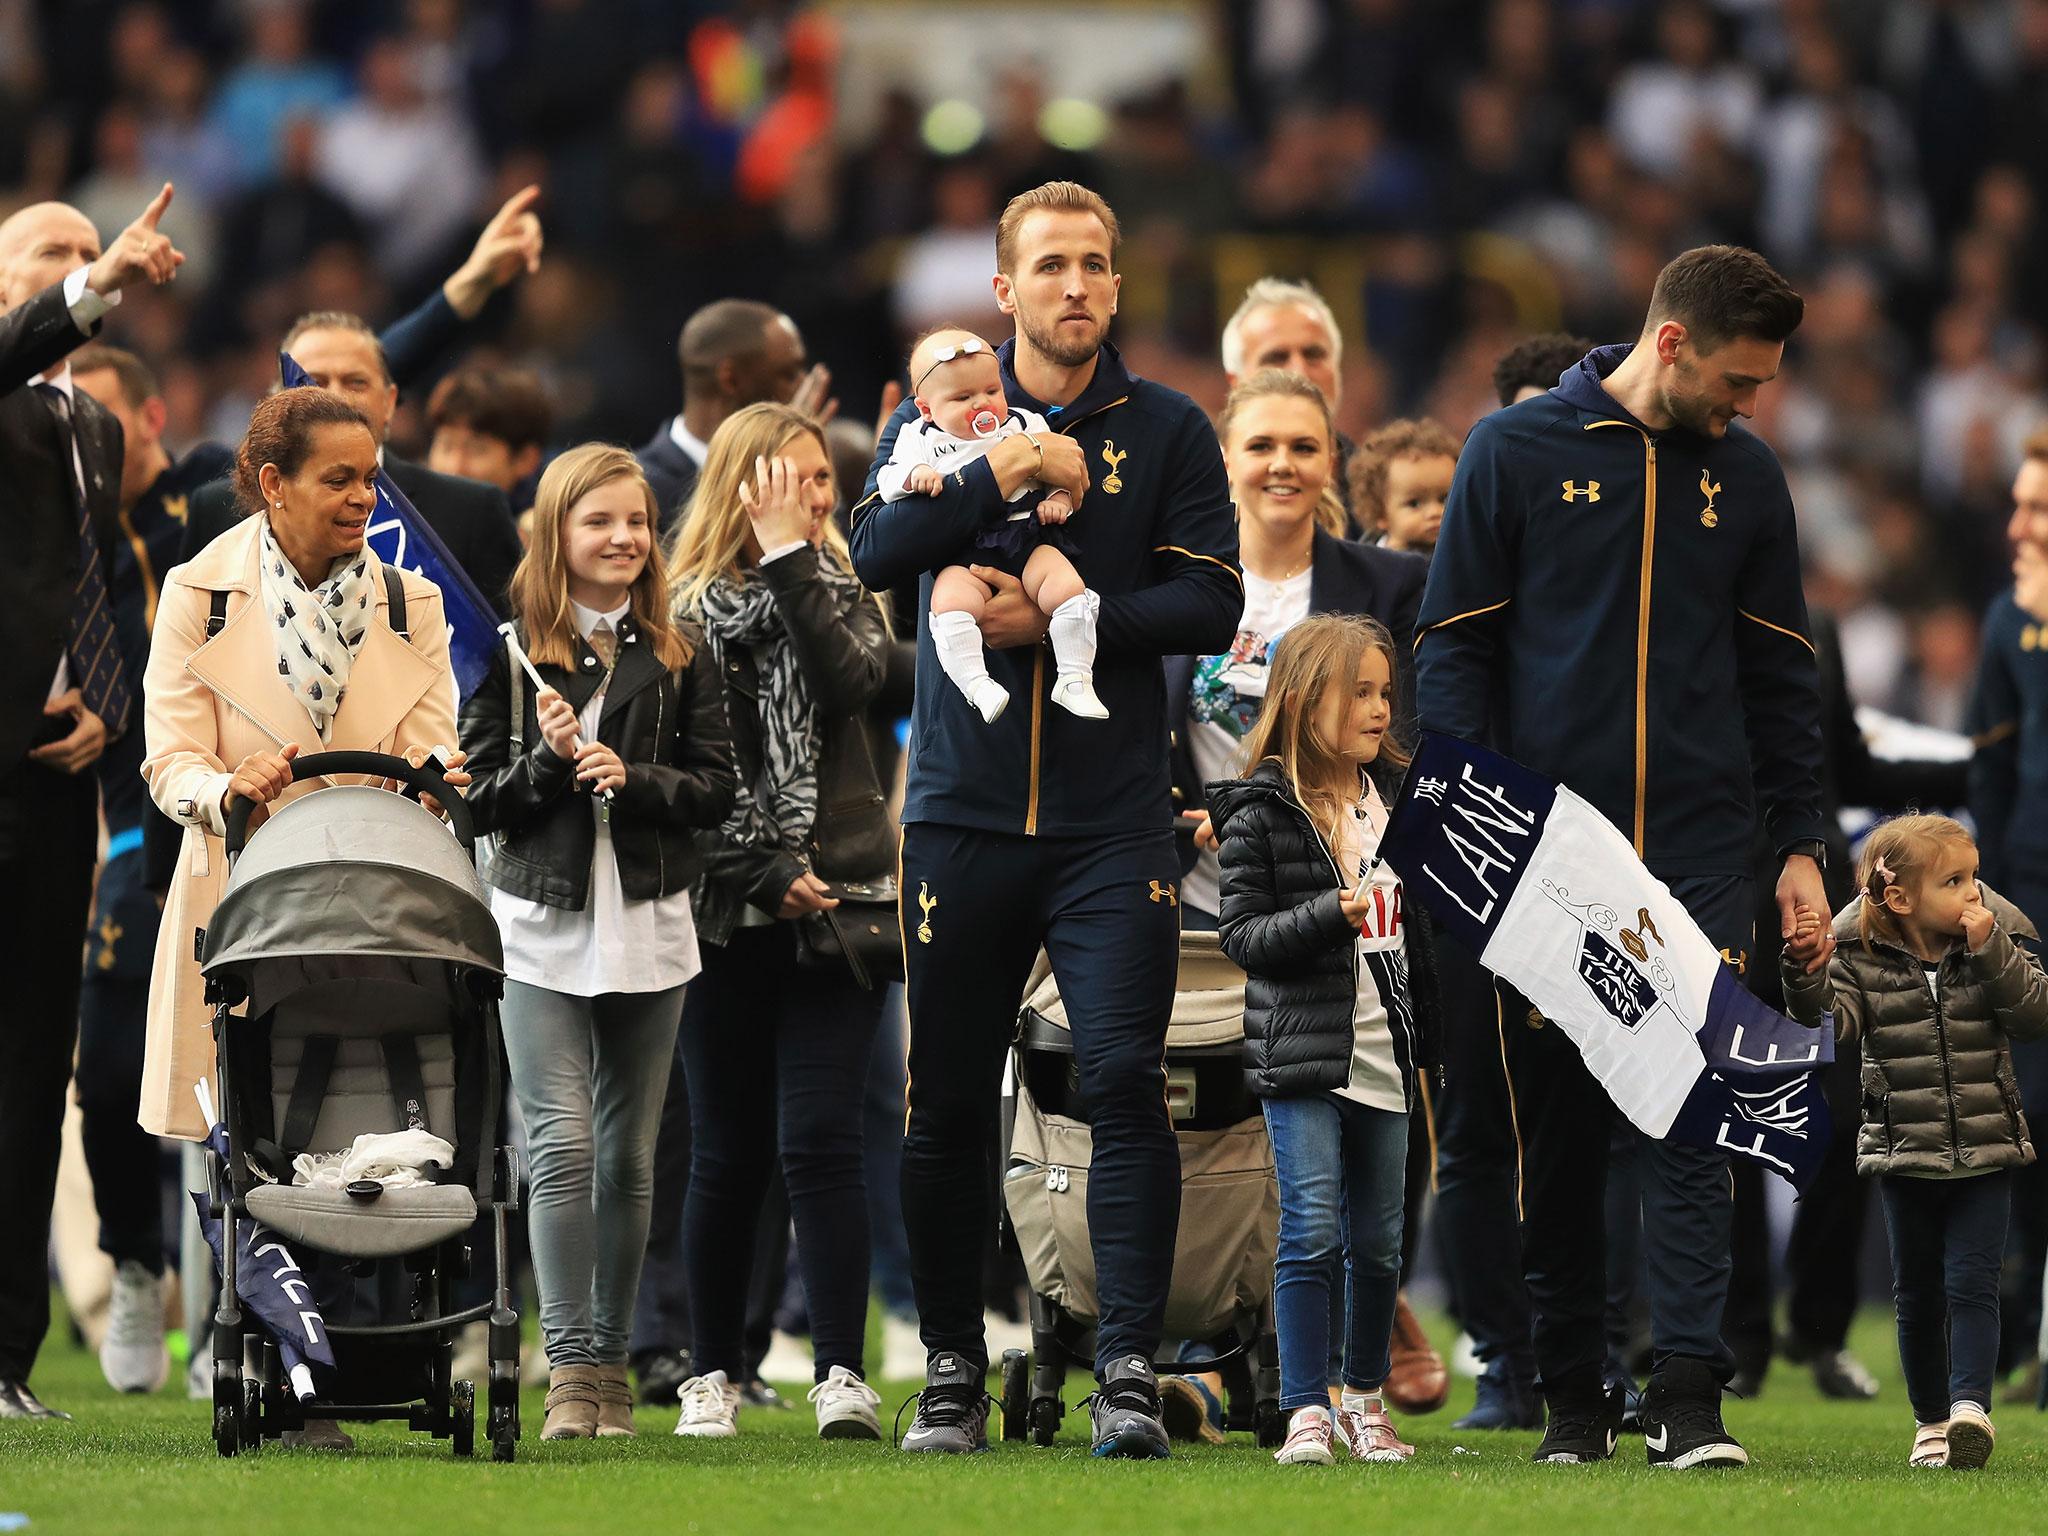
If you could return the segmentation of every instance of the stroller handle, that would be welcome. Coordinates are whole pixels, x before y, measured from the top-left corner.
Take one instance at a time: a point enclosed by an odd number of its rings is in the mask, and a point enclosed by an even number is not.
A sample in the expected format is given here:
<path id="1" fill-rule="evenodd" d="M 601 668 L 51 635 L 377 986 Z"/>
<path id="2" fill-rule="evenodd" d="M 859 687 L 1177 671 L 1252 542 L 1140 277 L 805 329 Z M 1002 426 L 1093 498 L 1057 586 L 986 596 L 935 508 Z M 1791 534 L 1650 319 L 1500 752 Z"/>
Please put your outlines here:
<path id="1" fill-rule="evenodd" d="M 317 753 L 293 759 L 291 765 L 293 782 L 335 774 L 359 774 L 402 780 L 411 792 L 435 795 L 447 814 L 449 827 L 464 849 L 474 857 L 475 849 L 473 819 L 459 792 L 450 786 L 431 762 L 416 768 L 404 756 L 366 751 L 346 750 Z M 239 795 L 229 805 L 225 829 L 225 856 L 231 862 L 239 856 L 247 840 L 249 822 L 257 803 Z"/>

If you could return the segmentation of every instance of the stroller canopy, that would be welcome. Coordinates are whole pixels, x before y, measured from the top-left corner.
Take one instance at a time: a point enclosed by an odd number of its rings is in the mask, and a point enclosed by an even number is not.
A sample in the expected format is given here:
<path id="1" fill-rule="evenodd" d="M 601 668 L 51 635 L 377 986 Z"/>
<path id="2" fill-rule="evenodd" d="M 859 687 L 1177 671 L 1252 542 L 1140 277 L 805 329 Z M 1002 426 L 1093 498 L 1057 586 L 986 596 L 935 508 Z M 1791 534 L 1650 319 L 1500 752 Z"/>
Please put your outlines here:
<path id="1" fill-rule="evenodd" d="M 467 852 L 438 818 L 413 800 L 376 786 L 335 786 L 297 797 L 266 821 L 249 840 L 230 873 L 227 889 L 207 926 L 201 968 L 209 977 L 226 972 L 247 980 L 260 961 L 316 957 L 373 957 L 416 962 L 444 962 L 502 975 L 501 936 Z"/>

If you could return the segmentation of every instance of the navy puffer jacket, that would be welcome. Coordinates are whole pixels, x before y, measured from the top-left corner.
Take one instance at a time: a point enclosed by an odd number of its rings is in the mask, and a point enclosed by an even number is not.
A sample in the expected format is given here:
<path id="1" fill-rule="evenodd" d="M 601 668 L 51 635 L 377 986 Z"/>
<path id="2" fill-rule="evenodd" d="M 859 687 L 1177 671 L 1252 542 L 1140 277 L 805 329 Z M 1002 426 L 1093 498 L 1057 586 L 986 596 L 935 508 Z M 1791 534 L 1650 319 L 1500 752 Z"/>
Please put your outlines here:
<path id="1" fill-rule="evenodd" d="M 1277 764 L 1268 761 L 1246 779 L 1214 782 L 1205 791 L 1220 839 L 1220 939 L 1225 952 L 1246 971 L 1245 1068 L 1249 1090 L 1261 1097 L 1284 1097 L 1344 1088 L 1351 1073 L 1359 936 L 1339 908 L 1340 880 L 1336 858 L 1286 784 Z M 1397 1012 L 1390 1028 L 1408 1102 L 1416 1102 L 1418 1072 L 1434 1078 L 1440 1071 L 1441 1006 L 1428 923 L 1418 916 L 1403 922 L 1410 1008 L 1405 1027 Z M 1374 770 L 1375 782 L 1390 803 L 1396 788 L 1392 774 Z"/>

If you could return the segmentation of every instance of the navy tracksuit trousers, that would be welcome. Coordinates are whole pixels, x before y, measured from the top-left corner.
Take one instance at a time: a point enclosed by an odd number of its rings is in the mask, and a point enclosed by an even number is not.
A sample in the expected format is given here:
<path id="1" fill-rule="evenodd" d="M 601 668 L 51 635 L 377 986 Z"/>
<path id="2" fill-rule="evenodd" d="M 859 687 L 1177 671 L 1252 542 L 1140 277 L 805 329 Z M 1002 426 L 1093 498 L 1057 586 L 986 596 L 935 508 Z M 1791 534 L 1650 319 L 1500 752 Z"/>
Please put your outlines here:
<path id="1" fill-rule="evenodd" d="M 922 1336 L 927 1349 L 985 1363 L 981 1265 L 1004 1148 L 995 1149 L 1004 1063 L 1029 971 L 1042 944 L 1049 957 L 1069 1013 L 1080 1099 L 1094 1136 L 1087 1209 L 1099 1292 L 1097 1364 L 1156 1353 L 1171 1275 L 1180 1196 L 1178 1148 L 1165 1102 L 1164 1050 L 1177 970 L 1177 853 L 1169 830 L 1086 837 L 1030 837 L 934 823 L 906 826 L 900 871 L 910 1024 L 908 1124 L 902 1159 L 902 1201 Z"/>

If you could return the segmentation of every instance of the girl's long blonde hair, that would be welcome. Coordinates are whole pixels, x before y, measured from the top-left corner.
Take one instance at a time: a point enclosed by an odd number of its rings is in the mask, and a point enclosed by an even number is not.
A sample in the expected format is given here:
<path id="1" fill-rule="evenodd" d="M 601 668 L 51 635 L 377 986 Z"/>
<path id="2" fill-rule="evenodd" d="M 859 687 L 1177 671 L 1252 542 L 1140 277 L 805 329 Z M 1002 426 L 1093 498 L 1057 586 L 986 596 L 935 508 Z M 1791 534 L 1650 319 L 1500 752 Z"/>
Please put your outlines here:
<path id="1" fill-rule="evenodd" d="M 754 566 L 746 546 L 752 523 L 739 494 L 741 485 L 754 480 L 757 459 L 778 457 L 798 435 L 810 434 L 830 465 L 831 453 L 822 428 L 813 418 L 786 405 L 769 402 L 744 407 L 727 418 L 712 434 L 692 498 L 683 512 L 666 573 L 676 608 L 684 613 L 699 614 L 705 592 L 719 578 L 738 579 Z M 827 518 L 822 539 L 844 570 L 851 571 L 852 563 L 844 535 L 835 520 Z"/>
<path id="2" fill-rule="evenodd" d="M 1359 788 L 1354 761 L 1324 739 L 1316 720 L 1332 689 L 1348 694 L 1355 685 L 1361 660 L 1371 649 L 1385 655 L 1390 677 L 1398 677 L 1395 646 L 1385 626 L 1369 616 L 1328 613 L 1308 616 L 1287 630 L 1274 645 L 1268 662 L 1266 703 L 1242 744 L 1242 766 L 1247 773 L 1269 759 L 1277 764 L 1289 787 L 1334 851 L 1340 827 L 1357 799 Z M 1409 752 L 1389 734 L 1382 742 L 1379 758 L 1398 770 L 1408 765 Z"/>
<path id="3" fill-rule="evenodd" d="M 645 499 L 650 539 L 658 523 L 658 503 L 642 469 L 630 450 L 595 441 L 571 448 L 550 462 L 537 487 L 528 545 L 511 579 L 509 596 L 513 615 L 519 621 L 529 657 L 536 663 L 574 668 L 581 644 L 568 592 L 569 572 L 564 550 L 565 521 L 586 494 L 617 480 L 634 480 Z M 629 590 L 630 616 L 663 667 L 674 672 L 690 664 L 693 650 L 672 620 L 665 575 L 658 549 L 651 548 L 648 560 Z"/>
<path id="4" fill-rule="evenodd" d="M 1347 515 L 1339 486 L 1338 441 L 1332 407 L 1318 386 L 1301 375 L 1279 369 L 1264 369 L 1241 381 L 1231 392 L 1217 420 L 1217 435 L 1227 451 L 1231 429 L 1243 407 L 1256 400 L 1270 398 L 1301 399 L 1313 405 L 1321 416 L 1328 453 L 1328 473 L 1315 509 L 1315 521 L 1324 531 L 1340 539 L 1347 536 Z"/>
<path id="5" fill-rule="evenodd" d="M 1858 914 L 1858 935 L 1867 946 L 1878 938 L 1903 947 L 1905 939 L 1897 918 L 1885 905 L 1885 893 L 1892 885 L 1903 885 L 1911 893 L 1945 850 L 1961 845 L 1976 846 L 1973 837 L 1959 822 L 1944 816 L 1912 812 L 1880 822 L 1867 836 L 1858 858 L 1858 888 L 1864 899 Z"/>

